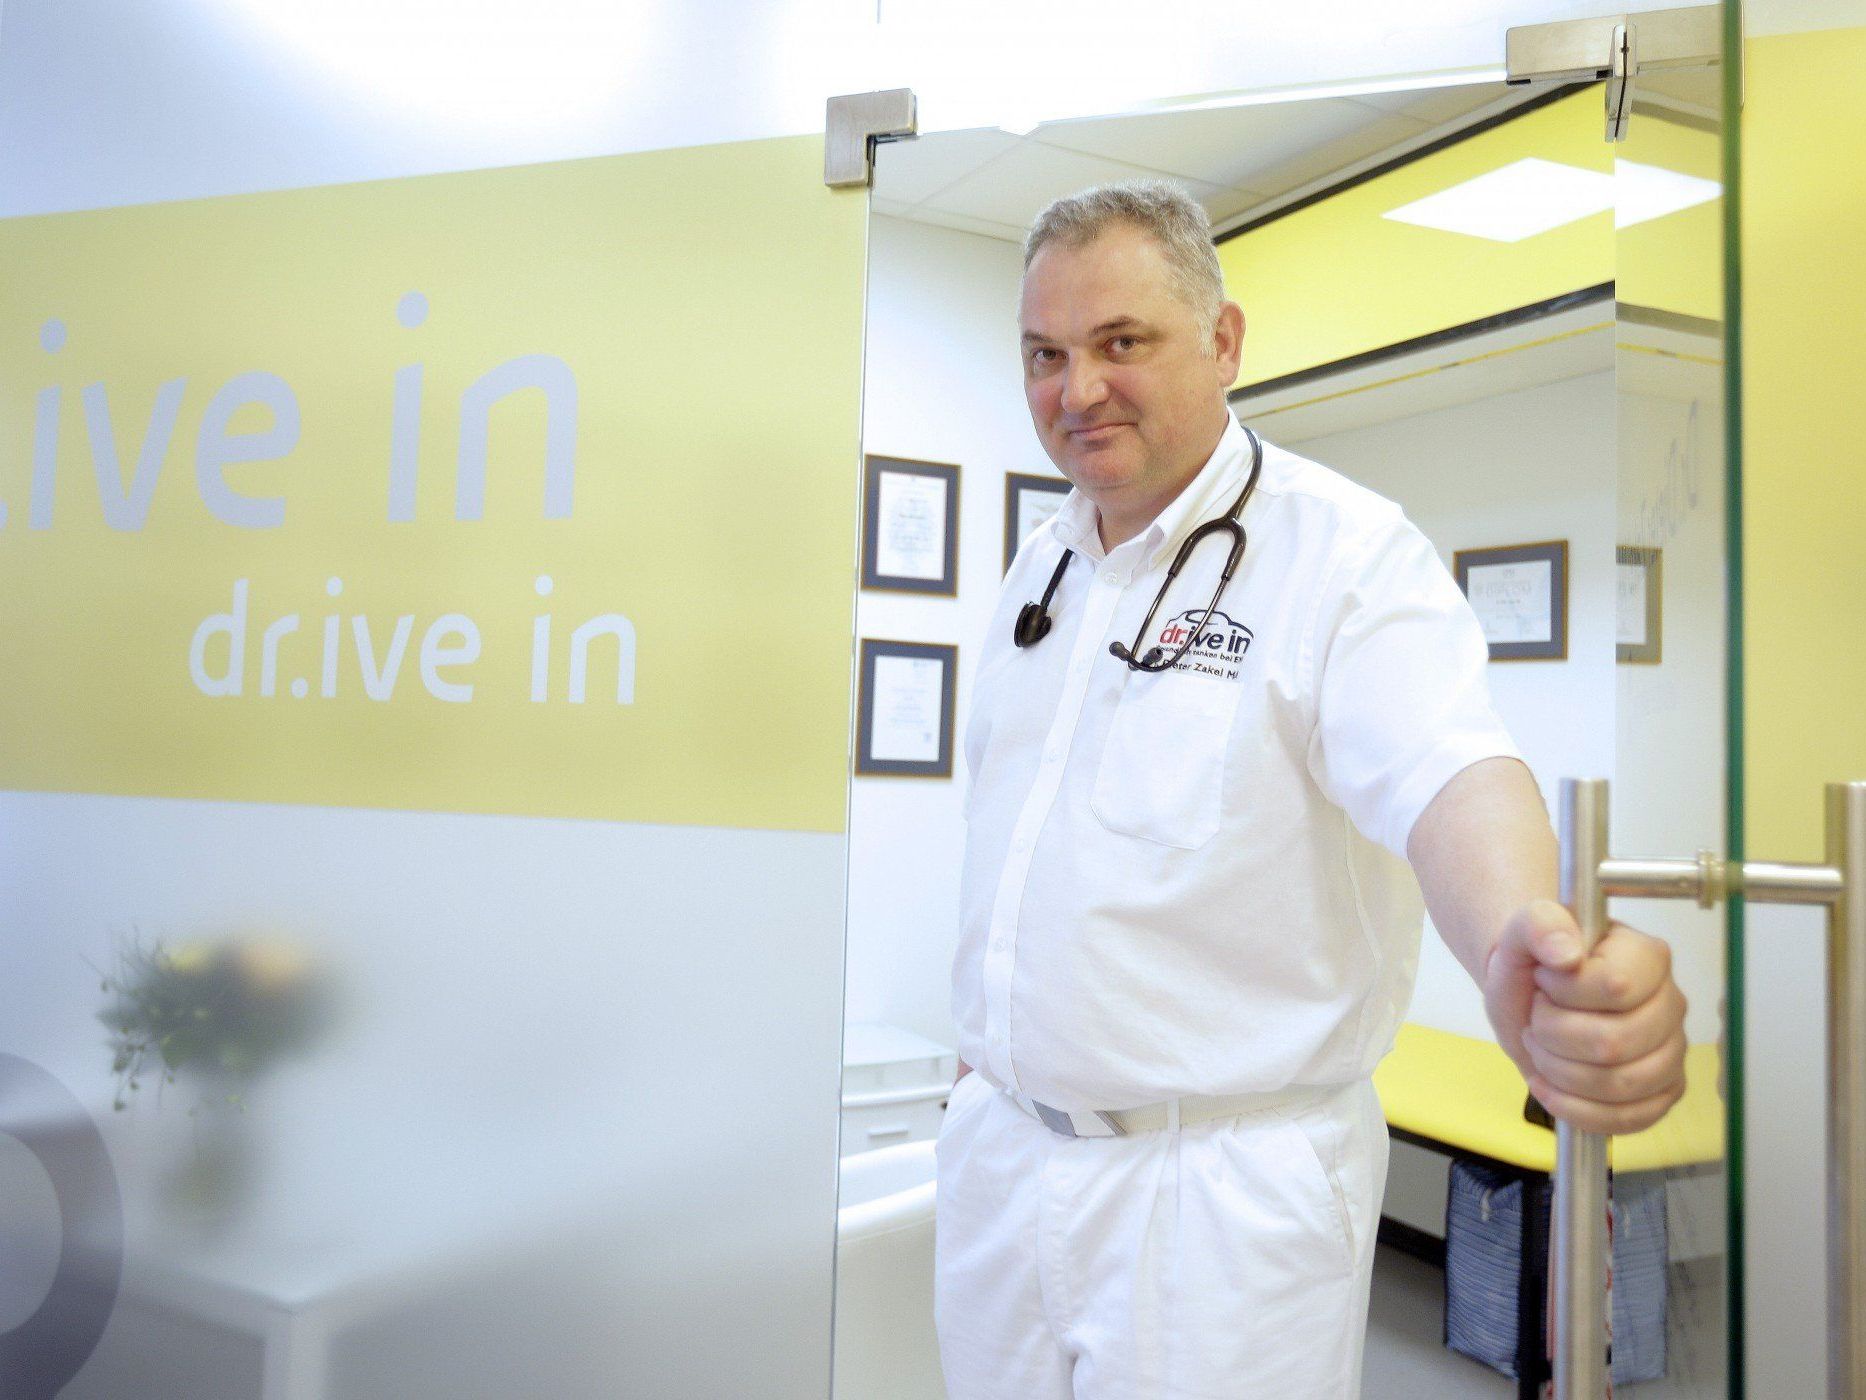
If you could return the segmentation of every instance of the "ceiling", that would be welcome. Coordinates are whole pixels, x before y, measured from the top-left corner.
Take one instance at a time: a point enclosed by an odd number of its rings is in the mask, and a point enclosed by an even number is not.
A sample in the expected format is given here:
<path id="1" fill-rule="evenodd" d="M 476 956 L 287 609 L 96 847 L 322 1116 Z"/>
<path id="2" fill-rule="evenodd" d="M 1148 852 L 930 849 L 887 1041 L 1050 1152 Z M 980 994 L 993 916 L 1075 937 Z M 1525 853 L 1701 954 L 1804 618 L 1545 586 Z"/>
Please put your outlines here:
<path id="1" fill-rule="evenodd" d="M 1219 233 L 1541 96 L 1546 87 L 1514 87 L 1494 81 L 1424 89 L 1100 117 L 1043 124 L 1023 136 L 992 128 L 945 132 L 876 147 L 873 211 L 1022 244 L 1027 226 L 1050 200 L 1096 184 L 1145 177 L 1175 178 L 1201 201 Z M 1639 100 L 1714 117 L 1717 95 L 1715 69 L 1641 75 Z"/>
<path id="2" fill-rule="evenodd" d="M 1099 183 L 1152 176 L 1177 179 L 1204 204 L 1219 234 L 1532 100 L 1546 90 L 1491 82 L 1425 90 L 1128 115 L 1045 124 L 1022 136 L 994 128 L 946 132 L 876 148 L 873 211 L 1020 243 L 1031 220 L 1053 198 Z M 1234 408 L 1287 445 L 1309 438 L 1615 367 L 1616 341 L 1628 338 L 1609 304 L 1588 306 L 1343 371 L 1327 378 L 1237 400 Z M 1670 72 L 1641 78 L 1639 102 L 1714 121 L 1719 100 L 1714 73 Z M 1667 356 L 1620 357 L 1625 368 L 1658 375 Z M 1698 346 L 1690 361 L 1712 363 Z"/>
<path id="3" fill-rule="evenodd" d="M 1030 221 L 1053 198 L 1099 183 L 1152 176 L 1176 179 L 1202 202 L 1220 231 L 1323 185 L 1393 157 L 1535 96 L 1533 91 L 1492 82 L 1412 91 L 1128 115 L 1043 124 L 1024 136 L 990 128 L 938 133 L 876 148 L 873 211 L 1021 243 Z"/>

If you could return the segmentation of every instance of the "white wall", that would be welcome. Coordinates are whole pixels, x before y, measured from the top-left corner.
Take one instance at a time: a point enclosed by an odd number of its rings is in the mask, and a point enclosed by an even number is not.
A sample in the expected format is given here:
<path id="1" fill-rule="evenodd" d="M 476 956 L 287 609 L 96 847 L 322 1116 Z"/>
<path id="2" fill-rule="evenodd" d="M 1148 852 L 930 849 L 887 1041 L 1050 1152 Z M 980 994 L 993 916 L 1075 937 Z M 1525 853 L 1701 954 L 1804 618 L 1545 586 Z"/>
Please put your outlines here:
<path id="1" fill-rule="evenodd" d="M 1011 243 L 898 219 L 872 219 L 863 437 L 866 452 L 960 465 L 959 594 L 951 599 L 863 590 L 858 599 L 857 628 L 860 637 L 958 644 L 960 661 L 955 746 L 961 737 L 978 649 L 1002 576 L 1003 484 L 1006 472 L 1054 473 L 1035 437 L 1022 396 L 1015 321 L 1022 252 Z M 956 751 L 952 781 L 894 777 L 855 778 L 851 803 L 847 1018 L 892 1022 L 951 1045 L 950 964 L 956 941 L 965 765 Z"/>
<path id="2" fill-rule="evenodd" d="M 1630 664 L 1618 667 L 1616 698 L 1617 755 L 1610 816 L 1614 854 L 1686 858 L 1701 850 L 1724 851 L 1726 798 L 1725 465 L 1723 451 L 1721 364 L 1641 355 L 1622 345 L 1619 360 L 1619 540 L 1661 551 L 1662 659 L 1658 665 Z M 1722 1032 L 1724 909 L 1702 910 L 1689 901 L 1627 900 L 1614 903 L 1615 916 L 1668 939 L 1673 948 L 1675 977 L 1691 1003 L 1686 1029 L 1693 1042 L 1715 1041 Z M 1639 327 L 1622 329 L 1622 340 L 1637 340 Z"/>
<path id="3" fill-rule="evenodd" d="M 1293 445 L 1398 502 L 1436 544 L 1449 569 L 1455 550 L 1562 539 L 1569 545 L 1569 652 L 1567 661 L 1496 662 L 1488 668 L 1494 701 L 1537 777 L 1554 820 L 1562 777 L 1607 777 L 1613 781 L 1614 848 L 1618 854 L 1681 855 L 1720 845 L 1722 816 L 1721 497 L 1713 405 L 1692 412 L 1688 398 L 1633 394 L 1611 369 Z M 1615 904 L 1616 915 L 1673 943 L 1679 981 L 1691 1003 L 1687 1032 L 1694 1042 L 1715 1041 L 1720 1031 L 1721 917 L 1675 901 Z M 1656 667 L 1617 664 L 1615 660 L 1615 544 L 1658 544 L 1664 549 L 1665 661 Z M 1427 935 L 1411 1020 L 1486 1039 L 1491 1033 L 1474 985 L 1438 939 Z M 1652 534 L 1653 504 L 1687 452 L 1696 454 L 1689 511 Z"/>
<path id="4" fill-rule="evenodd" d="M 1615 385 L 1611 371 L 1601 372 L 1293 444 L 1294 448 L 1398 502 L 1436 545 L 1449 569 L 1455 550 L 1564 539 L 1569 542 L 1569 660 L 1491 663 L 1489 676 L 1494 702 L 1551 803 L 1560 777 L 1612 773 L 1615 756 L 1613 727 L 1614 675 Z M 1475 985 L 1437 938 L 1428 935 L 1422 953 L 1418 987 L 1410 1019 L 1464 1035 L 1491 1037 Z"/>
<path id="5" fill-rule="evenodd" d="M 1397 501 L 1436 544 L 1449 568 L 1454 550 L 1553 539 L 1569 541 L 1570 601 L 1568 661 L 1491 663 L 1490 680 L 1498 711 L 1522 747 L 1555 816 L 1559 781 L 1564 775 L 1612 778 L 1615 853 L 1677 855 L 1719 845 L 1722 816 L 1722 495 L 1714 403 L 1691 406 L 1705 385 L 1674 382 L 1659 393 L 1631 393 L 1624 372 L 1603 371 L 1291 445 Z M 1677 977 L 1691 1003 L 1686 1030 L 1694 1042 L 1716 1040 L 1720 1029 L 1722 915 L 1678 902 L 1620 902 L 1614 914 L 1672 943 Z M 1658 667 L 1615 662 L 1614 544 L 1658 544 L 1664 555 L 1664 660 Z M 1486 1040 L 1492 1035 L 1475 985 L 1428 926 L 1410 1020 Z M 1386 1212 L 1432 1234 L 1442 1231 L 1445 1158 L 1399 1145 L 1389 1168 Z M 1698 1224 L 1707 1240 L 1723 1235 L 1717 1182 L 1675 1201 L 1674 1208 L 1707 1214 Z M 1689 1325 L 1721 1331 L 1721 1318 Z"/>

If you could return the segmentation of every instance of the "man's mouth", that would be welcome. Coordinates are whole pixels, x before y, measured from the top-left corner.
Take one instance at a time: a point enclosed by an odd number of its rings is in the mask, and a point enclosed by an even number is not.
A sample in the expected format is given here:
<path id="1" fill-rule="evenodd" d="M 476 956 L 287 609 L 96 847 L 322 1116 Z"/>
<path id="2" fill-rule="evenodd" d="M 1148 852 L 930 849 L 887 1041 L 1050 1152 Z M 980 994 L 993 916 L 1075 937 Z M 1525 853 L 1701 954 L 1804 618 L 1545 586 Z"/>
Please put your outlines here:
<path id="1" fill-rule="evenodd" d="M 1103 441 L 1112 436 L 1118 430 L 1132 425 L 1121 422 L 1117 422 L 1069 430 L 1069 436 L 1078 442 L 1091 443 Z"/>

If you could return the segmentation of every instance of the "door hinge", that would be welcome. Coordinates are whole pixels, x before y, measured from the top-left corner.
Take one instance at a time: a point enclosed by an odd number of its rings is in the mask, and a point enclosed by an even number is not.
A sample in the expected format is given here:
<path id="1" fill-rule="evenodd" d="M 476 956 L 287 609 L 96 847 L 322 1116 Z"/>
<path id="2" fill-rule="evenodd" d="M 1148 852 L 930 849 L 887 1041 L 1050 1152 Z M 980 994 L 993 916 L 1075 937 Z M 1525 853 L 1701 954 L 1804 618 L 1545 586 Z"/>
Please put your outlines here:
<path id="1" fill-rule="evenodd" d="M 1506 32 L 1506 76 L 1509 83 L 1605 81 L 1606 140 L 1616 142 L 1625 139 L 1638 75 L 1679 68 L 1719 66 L 1723 61 L 1723 6 L 1698 5 L 1678 8 L 1609 15 L 1511 28 Z"/>
<path id="2" fill-rule="evenodd" d="M 878 142 L 912 139 L 917 135 L 917 101 L 912 89 L 902 88 L 830 97 L 827 102 L 824 159 L 824 183 L 831 187 L 866 187 L 872 182 L 874 145 Z"/>

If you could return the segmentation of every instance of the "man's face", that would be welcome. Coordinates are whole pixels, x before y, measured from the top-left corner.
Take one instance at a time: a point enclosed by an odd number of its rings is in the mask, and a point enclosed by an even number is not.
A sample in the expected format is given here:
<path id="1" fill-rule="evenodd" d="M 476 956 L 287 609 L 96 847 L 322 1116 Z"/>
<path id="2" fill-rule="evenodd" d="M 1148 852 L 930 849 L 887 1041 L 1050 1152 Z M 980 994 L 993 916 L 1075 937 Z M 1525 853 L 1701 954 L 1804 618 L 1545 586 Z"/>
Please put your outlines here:
<path id="1" fill-rule="evenodd" d="M 1185 484 L 1210 454 L 1224 421 L 1223 395 L 1236 376 L 1243 321 L 1235 305 L 1227 304 L 1215 334 L 1203 337 L 1193 309 L 1175 292 L 1161 246 L 1151 235 L 1132 225 L 1115 224 L 1081 248 L 1049 243 L 1038 252 L 1025 273 L 1020 310 L 1025 391 L 1034 424 L 1049 456 L 1062 474 L 1104 509 L 1159 504 Z"/>

